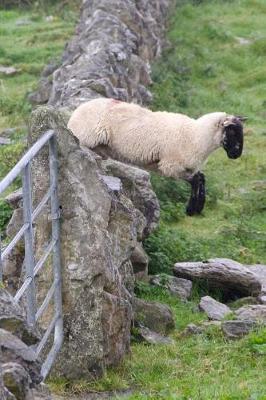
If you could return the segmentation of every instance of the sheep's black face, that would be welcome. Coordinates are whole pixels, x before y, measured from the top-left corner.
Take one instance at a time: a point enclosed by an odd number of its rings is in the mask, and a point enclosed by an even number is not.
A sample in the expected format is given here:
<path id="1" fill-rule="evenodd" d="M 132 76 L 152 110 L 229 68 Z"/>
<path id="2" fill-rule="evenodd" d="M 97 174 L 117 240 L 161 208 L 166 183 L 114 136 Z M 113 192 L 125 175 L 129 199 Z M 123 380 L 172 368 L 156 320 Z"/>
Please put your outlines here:
<path id="1" fill-rule="evenodd" d="M 223 143 L 223 147 L 227 153 L 228 157 L 232 159 L 235 159 L 241 156 L 243 148 L 244 137 L 243 132 L 243 126 L 240 119 L 236 117 L 235 117 L 229 125 L 225 126 L 224 131 L 224 135 L 222 145 Z"/>

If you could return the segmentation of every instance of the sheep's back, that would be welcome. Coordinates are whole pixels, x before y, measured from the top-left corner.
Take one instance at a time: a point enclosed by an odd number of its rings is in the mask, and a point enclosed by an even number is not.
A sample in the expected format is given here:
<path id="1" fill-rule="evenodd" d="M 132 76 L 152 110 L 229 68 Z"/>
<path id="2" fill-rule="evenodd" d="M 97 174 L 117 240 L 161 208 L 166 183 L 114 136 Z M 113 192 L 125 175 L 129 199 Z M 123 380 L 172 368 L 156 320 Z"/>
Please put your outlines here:
<path id="1" fill-rule="evenodd" d="M 142 165 L 157 162 L 166 157 L 177 160 L 186 153 L 186 147 L 191 146 L 191 125 L 195 121 L 183 115 L 165 112 L 153 112 L 135 105 L 123 103 L 124 104 L 114 106 L 107 118 L 109 122 L 105 123 L 110 127 L 110 138 L 109 145 L 117 156 L 119 154 L 125 159 L 137 164 Z"/>
<path id="2" fill-rule="evenodd" d="M 84 145 L 93 148 L 99 145 L 107 145 L 113 157 L 124 161 L 128 161 L 140 165 L 145 165 L 156 162 L 166 157 L 176 159 L 180 158 L 185 152 L 186 141 L 190 141 L 187 135 L 192 130 L 188 128 L 194 120 L 182 114 L 163 112 L 153 112 L 136 104 L 123 102 L 112 99 L 102 99 L 104 98 L 90 101 L 78 107 L 74 112 L 69 122 L 68 126 Z"/>

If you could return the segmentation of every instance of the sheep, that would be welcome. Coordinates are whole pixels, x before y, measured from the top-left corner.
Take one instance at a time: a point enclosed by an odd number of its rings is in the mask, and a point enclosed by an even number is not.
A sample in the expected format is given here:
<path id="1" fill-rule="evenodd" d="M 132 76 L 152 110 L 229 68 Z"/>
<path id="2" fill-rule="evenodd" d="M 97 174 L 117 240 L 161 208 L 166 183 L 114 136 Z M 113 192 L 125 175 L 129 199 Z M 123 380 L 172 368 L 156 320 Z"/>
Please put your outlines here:
<path id="1" fill-rule="evenodd" d="M 234 159 L 240 157 L 243 147 L 243 127 L 242 122 L 244 118 L 237 116 L 229 115 L 224 112 L 216 112 L 204 115 L 198 119 L 194 119 L 182 114 L 165 112 L 153 112 L 136 104 L 123 102 L 115 99 L 99 98 L 87 102 L 79 106 L 73 113 L 68 123 L 68 127 L 79 140 L 81 144 L 86 146 L 100 154 L 137 165 L 149 170 L 155 170 L 164 176 L 185 180 L 191 184 L 191 196 L 186 210 L 188 215 L 198 214 L 202 211 L 205 201 L 205 176 L 199 170 L 212 152 L 222 146 L 226 150 L 228 157 Z"/>

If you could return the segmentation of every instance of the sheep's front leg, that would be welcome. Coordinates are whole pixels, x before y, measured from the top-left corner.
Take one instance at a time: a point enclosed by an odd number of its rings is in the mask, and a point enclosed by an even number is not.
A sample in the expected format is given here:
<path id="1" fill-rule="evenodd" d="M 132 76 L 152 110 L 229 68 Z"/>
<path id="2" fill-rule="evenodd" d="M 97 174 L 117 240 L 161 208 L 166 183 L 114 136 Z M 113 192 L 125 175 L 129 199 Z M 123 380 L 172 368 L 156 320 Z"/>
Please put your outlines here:
<path id="1" fill-rule="evenodd" d="M 185 180 L 191 184 L 191 195 L 186 210 L 187 214 L 191 216 L 196 214 L 200 214 L 204 207 L 205 201 L 205 178 L 204 174 L 199 171 L 191 175 L 193 172 L 187 168 L 185 168 L 181 165 L 177 164 L 175 160 L 170 160 L 170 162 L 167 158 L 160 161 L 158 165 L 159 171 L 163 174 L 161 175 L 172 177 L 176 179 L 181 179 Z"/>
<path id="2" fill-rule="evenodd" d="M 187 215 L 191 216 L 196 214 L 200 214 L 204 207 L 205 201 L 205 178 L 204 174 L 199 171 L 200 172 L 195 173 L 192 178 L 186 180 L 191 184 L 191 194 L 186 210 Z"/>

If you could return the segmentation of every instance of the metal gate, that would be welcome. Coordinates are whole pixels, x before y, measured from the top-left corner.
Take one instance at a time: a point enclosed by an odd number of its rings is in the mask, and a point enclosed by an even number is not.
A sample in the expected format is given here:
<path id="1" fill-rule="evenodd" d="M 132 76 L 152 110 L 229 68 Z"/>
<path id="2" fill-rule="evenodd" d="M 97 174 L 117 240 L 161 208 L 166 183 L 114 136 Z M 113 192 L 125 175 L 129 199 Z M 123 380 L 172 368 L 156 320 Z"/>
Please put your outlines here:
<path id="1" fill-rule="evenodd" d="M 24 236 L 25 250 L 25 265 L 26 275 L 23 283 L 13 298 L 17 303 L 25 293 L 27 322 L 33 328 L 46 309 L 52 299 L 54 299 L 54 314 L 52 320 L 35 350 L 39 356 L 54 331 L 53 344 L 42 366 L 42 376 L 45 379 L 61 347 L 63 340 L 62 296 L 61 285 L 60 244 L 60 227 L 59 223 L 60 213 L 57 190 L 58 182 L 58 164 L 56 139 L 54 130 L 49 130 L 32 146 L 15 166 L 0 183 L 0 194 L 5 191 L 14 180 L 20 175 L 22 176 L 23 206 L 23 225 L 8 245 L 1 249 L 1 241 L 0 244 L 0 281 L 2 281 L 3 275 L 2 265 L 3 261 L 10 253 L 15 246 Z M 39 204 L 34 210 L 32 209 L 31 182 L 31 161 L 42 148 L 48 144 L 49 147 L 50 185 L 49 189 Z M 52 235 L 49 243 L 40 259 L 35 263 L 34 248 L 34 244 L 33 223 L 49 200 L 51 205 Z M 36 302 L 35 277 L 44 265 L 51 252 L 53 259 L 53 282 L 41 306 L 37 309 Z"/>

